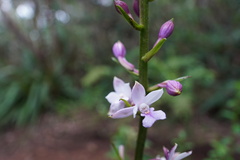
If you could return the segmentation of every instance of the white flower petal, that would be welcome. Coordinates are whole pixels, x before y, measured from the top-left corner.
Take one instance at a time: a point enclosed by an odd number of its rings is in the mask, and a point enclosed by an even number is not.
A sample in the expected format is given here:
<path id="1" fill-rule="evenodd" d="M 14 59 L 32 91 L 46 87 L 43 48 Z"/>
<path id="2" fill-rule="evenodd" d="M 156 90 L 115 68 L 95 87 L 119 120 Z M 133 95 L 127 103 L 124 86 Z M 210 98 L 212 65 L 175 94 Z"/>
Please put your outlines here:
<path id="1" fill-rule="evenodd" d="M 149 115 L 145 115 L 145 117 L 142 122 L 143 126 L 146 128 L 147 128 L 151 127 L 156 120 L 156 119 Z M 141 115 L 143 115 L 142 113 Z"/>
<path id="2" fill-rule="evenodd" d="M 177 155 L 174 159 L 175 160 L 180 160 L 192 154 L 192 151 L 188 151 L 190 152 L 184 152 Z"/>
<path id="3" fill-rule="evenodd" d="M 120 96 L 115 92 L 110 92 L 105 98 L 107 99 L 109 103 L 115 103 L 119 102 L 120 98 Z"/>
<path id="4" fill-rule="evenodd" d="M 136 106 L 133 106 L 133 117 L 135 118 L 138 111 L 138 105 L 134 105 Z"/>
<path id="5" fill-rule="evenodd" d="M 135 83 L 134 87 L 133 85 L 132 94 L 132 100 L 134 104 L 140 104 L 143 100 L 145 96 L 146 92 L 145 94 L 145 90 L 144 88 L 140 83 L 136 82 Z"/>
<path id="6" fill-rule="evenodd" d="M 116 92 L 118 94 L 124 96 L 121 98 L 126 98 L 127 96 L 127 99 L 130 99 L 131 93 L 131 88 L 129 83 L 126 83 L 120 79 L 116 77 L 114 77 L 114 79 L 113 83 L 114 89 Z"/>
<path id="7" fill-rule="evenodd" d="M 113 84 L 114 89 L 117 93 L 121 93 L 121 89 L 124 84 L 125 84 L 124 81 L 123 81 L 117 77 L 114 77 Z"/>
<path id="8" fill-rule="evenodd" d="M 176 155 L 175 151 L 178 145 L 175 143 L 174 147 L 170 150 L 169 155 L 169 160 L 172 160 L 176 158 L 174 156 Z"/>
<path id="9" fill-rule="evenodd" d="M 161 97 L 163 93 L 163 89 L 161 89 L 159 90 L 153 91 L 151 92 L 145 97 L 143 102 L 149 105 L 150 105 L 155 102 Z"/>
<path id="10" fill-rule="evenodd" d="M 108 114 L 110 116 L 115 113 L 119 110 L 123 108 L 124 108 L 125 105 L 124 102 L 120 101 L 116 103 L 112 103 L 110 106 L 110 108 Z"/>
<path id="11" fill-rule="evenodd" d="M 166 119 L 166 114 L 161 110 L 157 110 L 159 111 L 153 111 L 151 112 L 151 116 L 157 120 L 161 120 Z"/>
<path id="12" fill-rule="evenodd" d="M 111 115 L 109 115 L 110 117 L 115 119 L 128 117 L 129 116 L 133 114 L 133 107 L 126 107 L 128 108 L 124 108 L 119 110 Z"/>

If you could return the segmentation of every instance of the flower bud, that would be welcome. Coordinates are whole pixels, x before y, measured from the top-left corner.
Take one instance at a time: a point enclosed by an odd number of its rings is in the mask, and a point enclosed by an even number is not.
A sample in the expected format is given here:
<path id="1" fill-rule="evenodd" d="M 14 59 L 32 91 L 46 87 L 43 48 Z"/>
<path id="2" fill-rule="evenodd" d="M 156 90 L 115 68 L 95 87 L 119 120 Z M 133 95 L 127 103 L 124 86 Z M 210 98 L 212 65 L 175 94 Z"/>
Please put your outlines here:
<path id="1" fill-rule="evenodd" d="M 139 0 L 134 0 L 133 7 L 133 9 L 137 16 L 139 17 Z"/>
<path id="2" fill-rule="evenodd" d="M 117 58 L 121 57 L 125 57 L 126 53 L 126 49 L 122 42 L 118 41 L 119 42 L 116 42 L 113 46 L 112 50 L 115 57 Z"/>
<path id="3" fill-rule="evenodd" d="M 159 38 L 168 38 L 173 32 L 174 28 L 174 24 L 172 19 L 168 21 L 163 24 L 160 29 L 159 34 Z"/>
<path id="4" fill-rule="evenodd" d="M 126 53 L 126 49 L 122 42 L 118 41 L 119 42 L 116 42 L 113 46 L 112 50 L 114 55 L 118 60 L 121 65 L 128 70 L 129 70 L 133 71 L 135 67 L 134 66 L 134 65 L 127 61 L 125 57 Z"/>
<path id="5" fill-rule="evenodd" d="M 182 92 L 182 84 L 180 82 L 173 80 L 168 80 L 166 84 L 166 90 L 169 95 L 176 96 L 181 94 Z"/>
<path id="6" fill-rule="evenodd" d="M 113 3 L 115 3 L 115 7 L 118 13 L 121 14 L 121 13 L 117 7 L 116 6 L 120 6 L 127 14 L 130 14 L 130 12 L 127 4 L 123 1 L 119 0 L 115 0 L 115 2 Z"/>

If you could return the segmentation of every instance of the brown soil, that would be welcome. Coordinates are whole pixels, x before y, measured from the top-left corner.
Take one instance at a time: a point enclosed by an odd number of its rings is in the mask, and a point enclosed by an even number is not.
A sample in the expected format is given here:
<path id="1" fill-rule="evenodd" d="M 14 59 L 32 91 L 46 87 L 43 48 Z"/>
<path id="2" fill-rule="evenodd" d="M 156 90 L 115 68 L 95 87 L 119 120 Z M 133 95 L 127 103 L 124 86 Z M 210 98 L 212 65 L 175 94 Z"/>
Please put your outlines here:
<path id="1" fill-rule="evenodd" d="M 115 132 L 120 120 L 112 120 L 108 118 L 95 116 L 96 114 L 89 111 L 79 111 L 78 113 L 71 116 L 72 117 L 65 118 L 53 115 L 44 115 L 41 121 L 31 126 L 5 130 L 0 135 L 0 160 L 110 160 L 106 153 L 111 149 L 110 142 L 110 138 Z M 198 160 L 202 159 L 207 156 L 207 153 L 210 148 L 208 144 L 210 140 L 220 135 L 215 133 L 219 133 L 224 134 L 229 128 L 228 126 L 224 126 L 205 118 L 200 119 L 196 118 L 196 120 L 187 127 L 192 128 L 191 136 L 189 139 L 200 145 L 194 149 L 191 159 Z M 148 132 L 148 137 L 152 142 L 152 147 L 150 153 L 155 154 L 162 150 L 162 146 L 170 144 L 169 140 L 176 136 L 178 131 L 184 127 L 180 125 L 175 125 L 174 129 L 172 129 L 172 125 L 166 124 L 158 121 Z M 132 125 L 138 124 L 135 119 L 134 122 L 128 121 Z M 160 122 L 161 127 L 158 126 Z"/>

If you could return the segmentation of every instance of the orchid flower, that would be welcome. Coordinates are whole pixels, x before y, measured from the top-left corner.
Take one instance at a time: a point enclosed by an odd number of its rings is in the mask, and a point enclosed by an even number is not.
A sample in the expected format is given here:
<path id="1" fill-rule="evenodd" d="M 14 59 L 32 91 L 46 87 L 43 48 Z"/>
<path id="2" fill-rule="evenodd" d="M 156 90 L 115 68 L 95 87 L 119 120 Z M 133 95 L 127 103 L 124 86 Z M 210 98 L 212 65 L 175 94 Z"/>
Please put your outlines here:
<path id="1" fill-rule="evenodd" d="M 111 105 L 110 104 L 110 109 L 108 115 L 113 118 L 123 118 L 131 115 L 133 113 L 129 112 L 125 112 L 132 109 L 130 107 L 126 108 L 123 107 L 125 107 L 125 103 L 120 99 L 124 99 L 126 101 L 130 101 L 131 97 L 131 89 L 129 83 L 126 83 L 120 79 L 114 76 L 113 85 L 115 91 L 113 92 L 111 92 L 105 97 Z M 119 115 L 118 111 L 121 111 L 122 114 Z"/>
<path id="2" fill-rule="evenodd" d="M 133 109 L 133 113 L 134 119 L 139 109 L 140 113 L 141 111 L 141 116 L 142 116 L 146 117 L 144 118 L 142 123 L 144 127 L 148 128 L 151 127 L 156 120 L 162 120 L 166 118 L 166 114 L 162 111 L 161 110 L 155 111 L 154 112 L 154 108 L 150 107 L 152 108 L 148 107 L 155 102 L 161 97 L 163 93 L 163 89 L 153 91 L 146 95 L 146 92 L 144 88 L 140 83 L 136 82 L 135 81 L 135 85 L 133 86 L 131 98 L 132 98 L 132 103 L 134 104 Z"/>
<path id="3" fill-rule="evenodd" d="M 184 152 L 183 153 L 175 152 L 176 148 L 177 148 L 177 144 L 175 144 L 173 148 L 169 151 L 167 148 L 163 147 L 164 152 L 166 160 L 180 160 L 192 154 L 192 151 Z"/>
<path id="4" fill-rule="evenodd" d="M 181 160 L 186 157 L 192 154 L 192 151 L 184 152 L 183 153 L 175 152 L 176 148 L 177 148 L 177 144 L 175 144 L 173 148 L 169 151 L 167 148 L 163 147 L 164 152 L 165 156 L 166 157 L 162 157 L 158 156 L 154 159 L 149 159 L 152 160 Z"/>

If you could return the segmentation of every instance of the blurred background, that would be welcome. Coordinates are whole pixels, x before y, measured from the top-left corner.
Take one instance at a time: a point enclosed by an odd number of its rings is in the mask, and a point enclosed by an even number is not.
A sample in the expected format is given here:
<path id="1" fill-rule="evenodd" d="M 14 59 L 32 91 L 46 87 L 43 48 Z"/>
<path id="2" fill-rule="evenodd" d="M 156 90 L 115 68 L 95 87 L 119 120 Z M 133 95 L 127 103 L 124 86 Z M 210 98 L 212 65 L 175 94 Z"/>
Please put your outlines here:
<path id="1" fill-rule="evenodd" d="M 109 105 L 105 98 L 108 93 L 113 90 L 112 81 L 114 75 L 133 84 L 135 77 L 130 76 L 125 70 L 111 60 L 112 54 L 112 45 L 119 40 L 123 42 L 127 50 L 127 59 L 137 66 L 138 54 L 138 32 L 131 28 L 115 10 L 112 0 L 57 0 L 1 0 L 0 33 L 0 160 L 13 160 L 17 159 L 26 160 L 57 160 L 114 159 L 115 155 L 111 147 L 112 140 L 116 145 L 124 144 L 130 160 L 132 159 L 138 124 L 138 119 L 127 118 L 118 120 L 114 120 L 107 117 Z M 157 39 L 160 26 L 169 19 L 174 18 L 175 28 L 174 32 L 164 45 L 155 58 L 151 60 L 149 67 L 149 82 L 153 85 L 168 79 L 174 79 L 187 75 L 192 77 L 183 81 L 183 92 L 180 96 L 172 97 L 166 94 L 155 104 L 156 108 L 164 110 L 167 114 L 167 119 L 156 123 L 153 127 L 149 129 L 146 154 L 153 159 L 158 154 L 162 154 L 162 146 L 171 147 L 175 142 L 179 144 L 178 151 L 193 150 L 193 155 L 188 158 L 193 160 L 233 160 L 240 156 L 240 0 L 183 0 L 179 1 L 169 0 L 156 0 L 150 3 L 150 46 L 154 44 Z M 135 19 L 138 20 L 132 9 L 133 0 L 125 0 L 129 7 Z"/>

